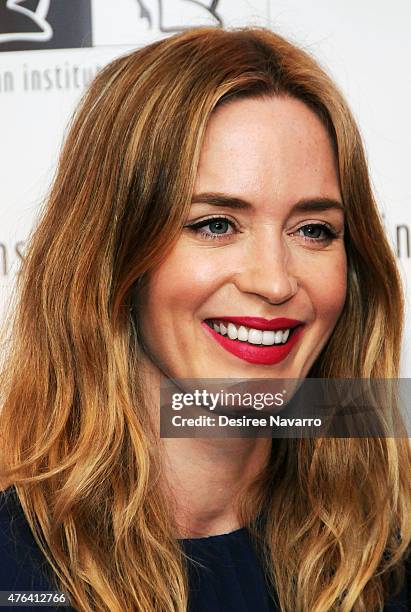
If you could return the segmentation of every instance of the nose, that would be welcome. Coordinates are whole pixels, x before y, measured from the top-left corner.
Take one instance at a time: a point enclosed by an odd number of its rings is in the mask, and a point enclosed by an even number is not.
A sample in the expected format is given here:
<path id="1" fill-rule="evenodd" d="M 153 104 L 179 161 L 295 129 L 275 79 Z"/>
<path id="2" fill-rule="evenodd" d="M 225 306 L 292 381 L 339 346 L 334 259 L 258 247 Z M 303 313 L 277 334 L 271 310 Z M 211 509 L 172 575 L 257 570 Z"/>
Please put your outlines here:
<path id="1" fill-rule="evenodd" d="M 243 293 L 254 294 L 273 304 L 281 304 L 291 299 L 298 292 L 298 283 L 297 278 L 292 269 L 293 265 L 289 247 L 283 237 L 275 234 L 272 227 L 264 227 L 258 234 L 249 238 L 240 267 L 236 272 L 233 280 L 238 289 Z"/>

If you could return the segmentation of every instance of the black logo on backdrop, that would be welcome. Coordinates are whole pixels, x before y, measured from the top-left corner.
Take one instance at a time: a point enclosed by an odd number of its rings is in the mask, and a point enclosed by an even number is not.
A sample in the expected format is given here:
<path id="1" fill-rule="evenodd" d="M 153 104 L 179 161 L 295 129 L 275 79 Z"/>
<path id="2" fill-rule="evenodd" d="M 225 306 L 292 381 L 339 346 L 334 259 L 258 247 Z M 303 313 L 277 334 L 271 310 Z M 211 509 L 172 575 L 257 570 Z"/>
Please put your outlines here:
<path id="1" fill-rule="evenodd" d="M 192 26 L 193 13 L 195 13 L 195 20 L 202 17 L 205 23 L 209 23 L 212 15 L 214 24 L 222 26 L 222 21 L 217 12 L 217 6 L 220 0 L 157 0 L 158 7 L 153 7 L 154 3 L 149 0 L 137 0 L 140 7 L 140 17 L 147 20 L 150 28 L 157 26 L 158 29 L 163 32 L 171 32 L 180 31 L 188 28 Z M 166 14 L 166 9 L 173 9 L 181 15 L 177 23 L 171 23 Z M 158 9 L 158 24 L 154 24 L 154 15 L 153 17 L 154 8 Z"/>
<path id="2" fill-rule="evenodd" d="M 0 0 L 0 51 L 88 47 L 93 45 L 92 34 L 91 0 Z M 139 19 L 144 21 L 146 27 L 164 32 L 178 32 L 194 25 L 222 25 L 222 20 L 217 11 L 219 0 L 128 0 L 135 6 L 136 2 L 139 9 Z M 112 1 L 112 11 L 118 11 L 114 1 Z"/>
<path id="3" fill-rule="evenodd" d="M 43 49 L 71 48 L 92 46 L 91 0 L 0 0 L 0 51 L 7 51 Z"/>

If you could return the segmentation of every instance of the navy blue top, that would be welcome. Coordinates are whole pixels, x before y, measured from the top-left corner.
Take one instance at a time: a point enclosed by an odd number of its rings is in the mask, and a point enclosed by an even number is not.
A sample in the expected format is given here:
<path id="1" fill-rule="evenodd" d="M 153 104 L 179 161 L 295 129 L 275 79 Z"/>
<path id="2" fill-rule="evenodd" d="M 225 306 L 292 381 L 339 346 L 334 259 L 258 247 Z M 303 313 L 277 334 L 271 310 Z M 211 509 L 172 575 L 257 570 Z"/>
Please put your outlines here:
<path id="1" fill-rule="evenodd" d="M 279 612 L 275 599 L 270 598 L 261 565 L 254 550 L 250 535 L 245 527 L 230 533 L 216 536 L 181 540 L 184 551 L 193 559 L 202 564 L 190 563 L 189 570 L 190 595 L 189 612 Z M 0 591 L 53 591 L 53 572 L 36 544 L 21 507 L 13 486 L 0 494 Z M 384 612 L 411 612 L 411 563 L 407 565 L 407 578 L 400 594 L 390 600 L 384 607 Z M 42 607 L 32 609 L 72 611 L 69 607 Z M 16 609 L 11 607 L 0 607 L 0 611 Z"/>

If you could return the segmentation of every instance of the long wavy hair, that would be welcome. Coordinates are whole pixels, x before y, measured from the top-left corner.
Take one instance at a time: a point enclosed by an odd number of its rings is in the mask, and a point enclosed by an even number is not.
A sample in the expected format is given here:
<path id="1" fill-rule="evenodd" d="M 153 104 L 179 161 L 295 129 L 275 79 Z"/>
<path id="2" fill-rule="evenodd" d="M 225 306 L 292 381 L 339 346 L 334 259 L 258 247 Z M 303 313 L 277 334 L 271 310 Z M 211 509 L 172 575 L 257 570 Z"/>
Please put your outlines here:
<path id="1" fill-rule="evenodd" d="M 204 135 L 210 116 L 218 106 L 243 97 L 291 96 L 302 100 L 322 119 L 334 144 L 346 217 L 345 243 L 348 262 L 348 285 L 345 306 L 331 337 L 310 371 L 310 377 L 394 378 L 398 376 L 403 316 L 403 297 L 399 273 L 372 194 L 362 142 L 353 117 L 335 85 L 310 55 L 263 27 L 238 29 L 199 28 L 159 41 L 113 61 L 99 73 L 84 96 L 68 131 L 53 185 L 30 238 L 18 280 L 15 304 L 10 310 L 2 349 L 1 400 L 1 483 L 14 487 L 35 538 L 54 572 L 58 587 L 68 593 L 75 608 L 86 611 L 186 611 L 189 594 L 186 559 L 177 540 L 170 504 L 161 485 L 160 445 L 151 427 L 142 370 L 143 351 L 138 334 L 138 313 L 132 310 L 137 282 L 157 266 L 178 238 L 188 214 Z M 252 533 L 256 530 L 255 517 L 265 513 L 266 520 L 256 544 L 283 612 L 380 611 L 388 591 L 399 587 L 411 539 L 411 453 L 408 438 L 375 438 L 274 439 L 271 459 L 242 502 L 239 514 Z"/>

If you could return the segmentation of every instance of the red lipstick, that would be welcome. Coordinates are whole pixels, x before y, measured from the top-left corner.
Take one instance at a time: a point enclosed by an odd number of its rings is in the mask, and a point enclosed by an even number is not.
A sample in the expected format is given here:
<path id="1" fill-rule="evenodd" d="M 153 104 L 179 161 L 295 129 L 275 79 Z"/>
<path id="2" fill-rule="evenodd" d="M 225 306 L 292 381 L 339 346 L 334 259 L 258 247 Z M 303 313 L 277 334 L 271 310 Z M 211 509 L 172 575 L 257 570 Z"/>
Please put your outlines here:
<path id="1" fill-rule="evenodd" d="M 284 318 L 279 318 L 270 320 L 252 317 L 214 317 L 209 321 L 223 321 L 267 331 L 290 328 L 293 330 L 285 344 L 271 345 L 254 345 L 250 343 L 231 339 L 218 333 L 204 321 L 201 324 L 206 332 L 226 350 L 232 354 L 250 363 L 265 365 L 273 365 L 280 362 L 286 358 L 296 343 L 303 332 L 304 326 L 301 321 Z"/>

